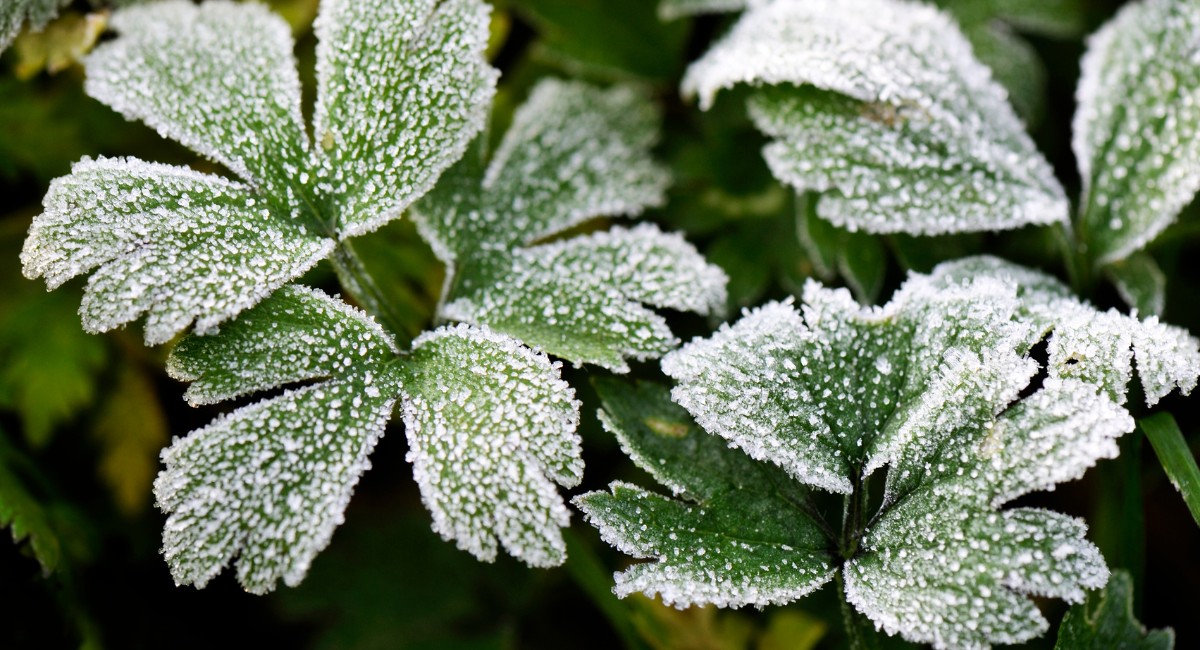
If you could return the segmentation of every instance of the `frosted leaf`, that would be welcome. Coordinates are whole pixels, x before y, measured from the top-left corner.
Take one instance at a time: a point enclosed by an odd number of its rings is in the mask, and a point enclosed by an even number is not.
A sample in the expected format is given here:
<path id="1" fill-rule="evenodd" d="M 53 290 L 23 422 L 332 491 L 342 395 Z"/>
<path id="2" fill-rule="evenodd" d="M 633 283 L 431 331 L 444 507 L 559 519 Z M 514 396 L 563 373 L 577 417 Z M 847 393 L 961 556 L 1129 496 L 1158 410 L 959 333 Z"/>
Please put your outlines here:
<path id="1" fill-rule="evenodd" d="M 679 607 L 711 603 L 724 607 L 790 602 L 822 586 L 834 576 L 834 559 L 810 510 L 806 510 L 807 490 L 773 466 L 758 463 L 698 429 L 683 410 L 670 402 L 667 388 L 643 383 L 634 388 L 609 380 L 596 385 L 604 404 L 600 420 L 637 464 L 687 500 L 670 499 L 621 482 L 612 483 L 610 492 L 591 492 L 574 499 L 606 541 L 632 556 L 658 560 L 636 565 L 616 575 L 615 593 L 623 597 L 635 592 L 661 596 L 664 602 Z"/>
<path id="2" fill-rule="evenodd" d="M 230 328 L 210 341 L 187 341 L 176 349 L 168 366 L 178 378 L 196 378 L 199 389 L 189 393 L 198 402 L 209 402 L 280 383 L 318 377 L 320 382 L 243 407 L 176 442 L 162 454 L 166 468 L 154 482 L 158 505 L 169 517 L 164 529 L 163 553 L 177 583 L 203 586 L 230 561 L 236 562 L 239 582 L 251 593 L 269 592 L 280 579 L 292 587 L 302 580 L 313 558 L 328 544 L 361 474 L 369 467 L 368 457 L 390 417 L 400 385 L 396 371 L 385 360 L 394 357 L 381 329 L 361 313 L 339 305 L 319 292 L 289 286 L 240 317 Z M 301 339 L 320 343 L 316 349 L 304 349 Z"/>
<path id="3" fill-rule="evenodd" d="M 40 30 L 57 15 L 61 7 L 69 4 L 70 0 L 6 0 L 0 4 L 0 52 L 4 52 L 20 32 L 23 24 L 27 24 L 31 30 Z"/>
<path id="4" fill-rule="evenodd" d="M 45 212 L 33 221 L 21 255 L 26 277 L 44 277 L 50 289 L 93 269 L 80 310 L 85 329 L 94 332 L 109 330 L 147 314 L 145 337 L 147 344 L 163 344 L 194 321 L 201 333 L 246 309 L 330 253 L 335 243 L 272 209 L 246 185 L 182 168 L 127 159 L 84 160 L 74 165 L 71 175 L 54 180 L 44 200 Z"/>
<path id="5" fill-rule="evenodd" d="M 914 274 L 883 308 L 859 308 L 846 290 L 829 290 L 812 281 L 804 288 L 802 308 L 778 302 L 747 313 L 740 321 L 664 357 L 663 372 L 679 381 L 671 397 L 714 437 L 703 443 L 683 414 L 660 405 L 664 398 L 640 386 L 641 400 L 601 383 L 605 426 L 615 430 L 624 450 L 656 478 L 697 505 L 667 499 L 621 484 L 578 500 L 606 540 L 633 556 L 660 558 L 618 575 L 616 593 L 657 593 L 678 604 L 760 605 L 787 602 L 818 586 L 811 549 L 826 549 L 825 567 L 843 566 L 846 600 L 886 632 L 939 647 L 978 647 L 1025 641 L 1048 627 L 1028 595 L 1081 601 L 1085 590 L 1102 586 L 1109 573 L 1082 522 L 1056 513 L 1027 509 L 998 510 L 1020 496 L 1078 478 L 1099 459 L 1118 455 L 1117 439 L 1135 427 L 1121 403 L 1127 379 L 1094 371 L 1136 348 L 1131 339 L 1143 324 L 1123 316 L 1124 339 L 1080 331 L 1071 310 L 1100 321 L 1106 316 L 1077 301 L 1053 278 L 988 257 L 941 265 L 929 276 Z M 723 564 L 711 563 L 709 541 L 751 529 L 757 542 L 780 540 L 773 523 L 788 506 L 797 509 L 786 521 L 811 523 L 815 540 L 778 556 L 753 542 L 721 548 Z M 782 503 L 758 510 L 755 499 L 738 494 L 736 513 L 723 510 L 720 485 L 735 484 L 740 491 L 757 479 L 751 468 L 717 456 L 723 442 L 744 450 L 769 477 L 770 493 Z M 846 494 L 845 521 L 836 534 L 806 502 L 804 485 Z M 1038 363 L 1029 357 L 1034 344 L 1052 329 L 1063 341 L 1050 344 L 1050 367 L 1037 390 L 1030 389 Z M 1089 337 L 1108 356 L 1094 367 L 1062 358 Z M 888 472 L 877 511 L 862 512 L 871 499 L 867 477 L 882 467 Z M 1160 359 L 1162 374 L 1180 378 L 1179 352 L 1163 353 L 1164 342 L 1148 358 Z"/>
<path id="6" fill-rule="evenodd" d="M 225 166 L 258 190 L 286 216 L 306 193 L 297 177 L 306 164 L 308 141 L 300 108 L 300 84 L 292 51 L 293 42 L 289 25 L 262 4 L 236 4 L 220 0 L 201 5 L 176 0 L 116 11 L 109 24 L 120 37 L 98 46 L 86 60 L 88 94 L 130 119 L 143 121 L 168 139 L 174 140 Z"/>
<path id="7" fill-rule="evenodd" d="M 647 358 L 660 355 L 678 344 L 663 319 L 647 307 L 662 307 L 709 314 L 724 305 L 726 276 L 679 236 L 665 234 L 652 226 L 612 230 L 536 246 L 531 244 L 602 215 L 630 215 L 662 202 L 667 175 L 648 155 L 657 135 L 654 106 L 626 87 L 602 90 L 578 83 L 547 81 L 538 85 L 521 108 L 492 159 L 485 164 L 482 151 L 469 155 L 445 175 L 433 192 L 415 207 L 417 225 L 449 269 L 440 317 L 490 326 L 576 363 L 590 362 L 623 372 L 626 357 Z"/>
<path id="8" fill-rule="evenodd" d="M 45 276 L 51 288 L 98 266 L 83 306 L 85 328 L 98 331 L 122 325 L 148 311 L 146 339 L 151 344 L 167 341 L 194 321 L 202 333 L 250 306 L 326 257 L 341 239 L 376 228 L 423 194 L 481 130 L 497 74 L 484 60 L 488 8 L 477 0 L 419 0 L 322 3 L 318 27 L 317 141 L 310 144 L 300 111 L 300 87 L 289 26 L 260 4 L 211 0 L 200 5 L 181 0 L 119 10 L 111 23 L 120 36 L 99 46 L 88 58 L 86 91 L 131 119 L 138 119 L 229 169 L 239 180 L 234 182 L 177 168 L 132 161 L 82 161 L 69 176 L 56 180 L 45 201 L 46 212 L 35 219 L 22 256 L 28 278 Z"/>
<path id="9" fill-rule="evenodd" d="M 1076 95 L 1078 108 L 1073 125 L 1073 149 L 1085 183 L 1079 228 L 1093 258 L 1101 263 L 1119 260 L 1150 242 L 1179 215 L 1200 188 L 1200 7 L 1196 3 L 1167 0 L 1144 0 L 1125 5 L 1116 16 L 1089 39 Z"/>
<path id="10" fill-rule="evenodd" d="M 433 530 L 483 561 L 494 560 L 498 544 L 533 567 L 558 566 L 565 558 L 565 544 L 559 528 L 569 525 L 569 513 L 554 484 L 573 488 L 582 478 L 583 465 L 577 428 L 579 405 L 571 388 L 559 377 L 557 365 L 508 336 L 468 325 L 458 325 L 422 335 L 414 343 L 414 351 L 405 373 L 403 416 L 415 475 L 424 503 L 433 515 Z"/>
<path id="11" fill-rule="evenodd" d="M 749 0 L 660 0 L 658 7 L 658 14 L 662 20 L 672 20 L 695 15 L 730 12 L 742 10 L 749 4 Z"/>
<path id="12" fill-rule="evenodd" d="M 1147 405 L 1152 406 L 1175 389 L 1187 395 L 1195 388 L 1200 371 L 1200 341 L 1183 329 L 1162 323 L 1154 315 L 1143 320 L 1111 309 L 1103 313 L 1074 297 L 1066 286 L 1050 276 L 991 257 L 982 256 L 945 263 L 934 269 L 929 281 L 940 287 L 959 283 L 968 278 L 990 277 L 1016 283 L 1020 297 L 1019 318 L 1033 326 L 1031 344 L 1049 335 L 1049 359 L 1048 374 L 1052 377 L 1075 377 L 1101 387 L 1117 403 L 1125 403 L 1135 361 Z"/>
<path id="13" fill-rule="evenodd" d="M 840 226 L 868 231 L 925 234 L 1002 229 L 1066 221 L 1068 205 L 1063 191 L 987 69 L 973 58 L 969 44 L 951 19 L 934 8 L 899 0 L 780 0 L 753 5 L 728 35 L 689 69 L 682 84 L 685 94 L 699 94 L 701 106 L 708 109 L 719 90 L 745 83 L 760 87 L 748 104 L 756 126 L 775 139 L 763 152 L 776 177 L 797 189 L 823 191 L 817 214 Z"/>
<path id="14" fill-rule="evenodd" d="M 443 306 L 442 316 L 452 319 L 486 324 L 570 361 L 594 363 L 621 372 L 629 370 L 624 358 L 657 358 L 679 344 L 664 319 L 643 304 L 705 314 L 717 312 L 724 306 L 726 277 L 720 269 L 706 263 L 699 253 L 678 234 L 665 234 L 652 225 L 643 224 L 630 229 L 619 228 L 516 251 L 493 268 L 468 267 L 474 276 L 461 276 L 452 301 Z"/>
<path id="15" fill-rule="evenodd" d="M 317 58 L 318 97 L 314 122 L 321 199 L 338 214 L 338 234 L 348 237 L 368 232 L 399 216 L 406 207 L 433 187 L 440 174 L 461 157 L 471 141 L 483 128 L 499 74 L 482 57 L 488 38 L 489 7 L 478 0 L 372 0 L 324 0 L 314 27 L 318 40 Z"/>

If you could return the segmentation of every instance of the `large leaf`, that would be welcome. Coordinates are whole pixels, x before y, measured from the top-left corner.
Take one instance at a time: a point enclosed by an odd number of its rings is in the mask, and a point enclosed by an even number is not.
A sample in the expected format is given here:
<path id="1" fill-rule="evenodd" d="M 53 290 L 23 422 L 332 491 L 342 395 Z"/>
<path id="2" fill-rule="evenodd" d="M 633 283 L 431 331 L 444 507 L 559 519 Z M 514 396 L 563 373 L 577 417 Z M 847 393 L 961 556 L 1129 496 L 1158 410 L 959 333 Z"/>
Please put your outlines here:
<path id="1" fill-rule="evenodd" d="M 943 265 L 928 276 L 913 275 L 885 307 L 861 309 L 845 291 L 807 285 L 802 310 L 778 302 L 749 313 L 737 323 L 664 357 L 662 370 L 680 382 L 671 395 L 705 430 L 782 475 L 772 485 L 805 485 L 847 495 L 841 532 L 813 523 L 825 539 L 761 561 L 755 543 L 720 546 L 719 564 L 708 560 L 713 549 L 690 540 L 703 533 L 715 539 L 779 540 L 772 523 L 783 505 L 761 511 L 739 501 L 749 523 L 705 501 L 703 480 L 719 481 L 726 473 L 726 462 L 700 458 L 668 463 L 626 444 L 631 456 L 661 482 L 701 503 L 697 509 L 622 484 L 580 500 L 606 537 L 634 556 L 659 558 L 661 563 L 638 565 L 618 579 L 617 590 L 665 594 L 679 603 L 764 604 L 790 601 L 806 590 L 774 591 L 763 586 L 807 584 L 813 574 L 811 548 L 824 548 L 829 568 L 840 566 L 846 601 L 888 633 L 943 648 L 1024 642 L 1049 628 L 1027 594 L 1081 602 L 1085 589 L 1101 587 L 1109 574 L 1096 547 L 1086 540 L 1084 522 L 1045 510 L 1001 507 L 1022 495 L 1077 478 L 1099 459 L 1117 456 L 1116 438 L 1133 429 L 1133 420 L 1122 406 L 1131 373 L 1097 368 L 1132 356 L 1156 358 L 1158 367 L 1189 370 L 1174 382 L 1186 389 L 1200 371 L 1195 341 L 1179 330 L 1114 314 L 1107 325 L 1124 330 L 1123 337 L 1099 334 L 1069 312 L 1088 310 L 1099 321 L 1106 316 L 1073 299 L 1052 278 L 986 257 Z M 1029 353 L 1051 331 L 1049 366 L 1039 385 L 1031 385 L 1039 366 Z M 1169 343 L 1145 353 L 1133 340 L 1157 328 Z M 871 498 L 867 477 L 886 466 L 882 497 Z M 1151 371 L 1145 391 L 1156 400 L 1169 383 Z M 804 517 L 789 516 L 787 521 L 818 521 L 813 510 L 794 498 Z M 1086 352 L 1103 360 L 1065 359 Z"/>
<path id="2" fill-rule="evenodd" d="M 648 155 L 657 135 L 654 107 L 627 88 L 603 90 L 576 83 L 546 81 L 535 88 L 489 162 L 470 154 L 447 174 L 435 190 L 416 207 L 418 226 L 448 267 L 441 317 L 490 326 L 570 361 L 596 363 L 615 370 L 627 369 L 625 357 L 646 358 L 660 355 L 678 344 L 662 318 L 644 305 L 709 314 L 720 309 L 725 301 L 725 276 L 679 236 L 665 234 L 648 224 L 533 245 L 603 215 L 632 215 L 662 202 L 667 175 Z"/>
<path id="3" fill-rule="evenodd" d="M 249 592 L 269 592 L 279 579 L 292 586 L 303 578 L 311 561 L 328 543 L 398 399 L 402 401 L 415 474 L 437 531 L 482 559 L 494 558 L 497 538 L 514 555 L 537 567 L 558 564 L 563 558 L 560 526 L 566 526 L 566 511 L 552 484 L 575 485 L 583 468 L 576 437 L 577 403 L 549 360 L 508 337 L 464 325 L 432 332 L 417 340 L 411 357 L 399 357 L 390 336 L 367 316 L 319 292 L 290 285 L 224 326 L 216 336 L 188 336 L 173 351 L 167 366 L 173 377 L 192 382 L 185 396 L 194 404 L 213 403 L 268 389 L 291 386 L 280 395 L 244 406 L 178 441 L 162 455 L 167 467 L 154 484 L 160 507 L 170 515 L 164 533 L 164 552 L 177 582 L 202 586 L 236 556 L 239 580 Z"/>
<path id="4" fill-rule="evenodd" d="M 743 83 L 763 88 L 753 94 L 748 107 L 757 126 L 775 139 L 763 152 L 775 176 L 799 190 L 823 191 L 817 213 L 838 225 L 873 232 L 904 232 L 923 234 L 1002 229 L 1066 221 L 1068 202 L 1049 165 L 1040 155 L 988 70 L 973 57 L 970 45 L 950 18 L 933 8 L 900 0 L 782 0 L 754 3 L 729 34 L 689 69 L 682 86 L 686 94 L 698 94 L 702 108 L 710 107 L 718 91 Z"/>
<path id="5" fill-rule="evenodd" d="M 194 322 L 201 333 L 243 311 L 326 257 L 343 238 L 377 228 L 426 191 L 481 129 L 497 73 L 482 59 L 487 33 L 487 8 L 476 0 L 381 2 L 324 2 L 319 23 L 317 143 L 310 144 L 300 112 L 300 89 L 289 26 L 260 5 L 213 1 L 200 5 L 174 0 L 118 11 L 111 24 L 121 36 L 97 48 L 87 61 L 88 92 L 129 118 L 139 120 L 228 168 L 240 181 L 134 160 L 85 160 L 50 186 L 44 214 L 35 219 L 21 257 L 28 277 L 45 277 L 50 288 L 94 269 L 82 310 L 86 330 L 108 330 L 148 314 L 145 336 L 149 344 L 163 343 Z M 386 85 L 365 79 L 387 78 Z"/>
<path id="6" fill-rule="evenodd" d="M 1196 3 L 1176 0 L 1142 0 L 1125 5 L 1115 18 L 1089 39 L 1077 95 L 1078 110 L 1073 125 L 1073 149 L 1085 184 L 1078 226 L 1091 258 L 1101 263 L 1119 260 L 1149 243 L 1178 216 L 1200 188 L 1200 66 L 1195 65 L 1200 53 L 1200 7 Z"/>

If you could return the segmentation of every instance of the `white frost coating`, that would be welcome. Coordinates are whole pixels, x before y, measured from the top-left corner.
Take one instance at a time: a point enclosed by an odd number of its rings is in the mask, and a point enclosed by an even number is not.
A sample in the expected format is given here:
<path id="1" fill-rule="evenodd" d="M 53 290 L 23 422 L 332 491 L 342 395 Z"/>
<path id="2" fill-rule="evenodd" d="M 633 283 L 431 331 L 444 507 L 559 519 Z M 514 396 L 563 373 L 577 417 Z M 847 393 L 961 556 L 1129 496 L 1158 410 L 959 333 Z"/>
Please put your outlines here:
<path id="1" fill-rule="evenodd" d="M 259 301 L 327 256 L 336 243 L 291 220 L 277 219 L 252 190 L 240 184 L 184 168 L 126 159 L 83 160 L 73 166 L 72 174 L 54 180 L 44 200 L 45 211 L 34 220 L 21 253 L 26 278 L 44 277 L 50 288 L 97 268 L 87 285 L 81 311 L 84 328 L 94 333 L 109 330 L 146 314 L 145 339 L 149 345 L 164 343 L 195 320 L 197 331 L 206 332 Z"/>
<path id="2" fill-rule="evenodd" d="M 824 191 L 817 214 L 843 227 L 871 231 L 923 234 L 1002 229 L 1066 221 L 1069 212 L 1064 192 L 985 66 L 974 59 L 970 46 L 952 19 L 932 7 L 900 0 L 778 0 L 753 5 L 729 34 L 689 69 L 682 86 L 685 94 L 699 94 L 701 106 L 708 109 L 719 90 L 743 83 L 766 87 L 750 98 L 751 115 L 760 129 L 776 138 L 763 152 L 775 176 L 799 189 Z"/>
<path id="3" fill-rule="evenodd" d="M 1126 4 L 1116 16 L 1088 40 L 1088 49 L 1081 63 L 1081 77 L 1076 96 L 1078 108 L 1073 125 L 1073 148 L 1084 183 L 1081 229 L 1095 259 L 1102 263 L 1122 259 L 1148 243 L 1173 222 L 1200 187 L 1200 5 L 1172 0 L 1143 0 Z"/>
<path id="4" fill-rule="evenodd" d="M 403 417 L 410 448 L 408 455 L 425 504 L 433 516 L 433 530 L 483 561 L 493 561 L 500 544 L 512 555 L 535 567 L 555 566 L 564 562 L 566 550 L 560 529 L 569 524 L 569 512 L 554 486 L 573 487 L 581 481 L 583 465 L 578 434 L 579 405 L 570 386 L 559 377 L 559 365 L 506 335 L 466 324 L 441 329 L 418 337 L 404 383 Z"/>
<path id="5" fill-rule="evenodd" d="M 34 31 L 40 30 L 58 14 L 60 7 L 69 4 L 70 0 L 6 0 L 0 3 L 0 52 L 4 52 L 20 32 L 23 24 L 28 23 L 30 29 Z"/>
<path id="6" fill-rule="evenodd" d="M 170 515 L 164 529 L 163 552 L 177 584 L 203 586 L 231 560 L 236 562 L 239 582 L 252 594 L 271 591 L 279 578 L 292 587 L 302 580 L 312 560 L 328 543 L 335 528 L 343 521 L 345 507 L 361 474 L 369 467 L 368 457 L 388 421 L 396 396 L 366 397 L 362 381 L 338 379 L 299 390 L 239 410 L 176 442 L 162 454 L 166 468 L 154 482 L 158 506 Z"/>
<path id="7" fill-rule="evenodd" d="M 660 0 L 658 7 L 658 14 L 661 20 L 667 21 L 696 15 L 740 11 L 749 4 L 748 0 Z"/>
<path id="8" fill-rule="evenodd" d="M 711 314 L 724 307 L 726 276 L 679 236 L 664 234 L 652 226 L 613 230 L 540 246 L 533 243 L 603 215 L 634 215 L 663 201 L 668 175 L 649 153 L 658 136 L 658 116 L 653 104 L 630 88 L 601 89 L 578 83 L 545 80 L 516 112 L 514 121 L 489 163 L 478 147 L 445 175 L 432 193 L 413 208 L 418 226 L 448 270 L 439 317 L 489 326 L 574 363 L 593 363 L 621 372 L 628 370 L 626 358 L 657 358 L 678 344 L 663 318 L 648 307 L 663 307 Z"/>
<path id="9" fill-rule="evenodd" d="M 1118 455 L 1117 438 L 1135 429 L 1133 419 L 1121 405 L 1129 370 L 1095 371 L 1142 351 L 1134 335 L 1157 342 L 1146 357 L 1160 360 L 1146 393 L 1154 395 L 1195 378 L 1195 341 L 1174 329 L 1087 307 L 1050 277 L 991 258 L 972 258 L 939 266 L 931 276 L 912 275 L 885 307 L 860 309 L 846 292 L 808 284 L 800 313 L 787 304 L 769 304 L 704 340 L 695 341 L 663 358 L 662 369 L 679 382 L 671 395 L 706 429 L 757 458 L 783 468 L 799 482 L 861 498 L 859 478 L 886 464 L 889 470 L 879 513 L 865 515 L 860 550 L 844 564 L 846 593 L 850 603 L 888 632 L 938 647 L 980 647 L 1028 640 L 1048 626 L 1026 594 L 1080 602 L 1085 590 L 1102 586 L 1109 575 L 1082 522 L 1055 513 L 1024 509 L 997 511 L 1013 499 L 1079 477 L 1099 459 Z M 620 485 L 611 494 L 593 493 L 578 500 L 607 540 L 634 556 L 659 558 L 657 563 L 638 565 L 618 577 L 617 592 L 659 593 L 680 603 L 763 604 L 777 602 L 755 582 L 778 574 L 775 561 L 747 574 L 745 560 L 765 551 L 751 543 L 728 555 L 724 565 L 706 566 L 707 551 L 676 559 L 668 543 L 695 533 L 710 541 L 724 520 L 717 503 L 704 501 L 695 507 L 651 495 L 635 499 Z M 1027 355 L 1035 342 L 1052 329 L 1049 375 L 1033 395 L 1018 399 L 1037 367 Z M 797 581 L 809 579 L 814 566 L 806 549 L 794 549 Z M 734 583 L 732 600 L 709 587 Z"/>
<path id="10" fill-rule="evenodd" d="M 128 160 L 79 162 L 71 175 L 55 180 L 45 200 L 46 212 L 36 218 L 22 255 L 27 277 L 45 276 L 50 287 L 100 266 L 89 283 L 82 310 L 85 329 L 102 332 L 148 314 L 145 337 L 150 344 L 165 342 L 193 322 L 203 333 L 254 304 L 328 255 L 339 239 L 377 228 L 425 192 L 482 129 L 497 74 L 484 60 L 488 10 L 479 0 L 452 0 L 435 5 L 431 0 L 323 2 L 319 22 L 318 139 L 310 144 L 300 112 L 300 87 L 288 25 L 261 5 L 214 0 L 200 4 L 179 0 L 119 10 L 111 22 L 120 37 L 100 45 L 87 59 L 87 92 L 131 119 L 137 119 L 226 167 L 241 179 L 237 183 L 179 168 Z"/>
<path id="11" fill-rule="evenodd" d="M 384 364 L 399 352 L 392 338 L 369 315 L 317 290 L 290 284 L 279 290 L 254 310 L 223 326 L 219 336 L 193 336 L 185 338 L 173 350 L 167 360 L 167 372 L 172 378 L 190 383 L 184 397 L 191 405 L 212 404 L 291 383 L 335 376 L 354 366 Z"/>
<path id="12" fill-rule="evenodd" d="M 1155 316 L 1142 321 L 1111 309 L 1103 313 L 1074 297 L 1068 288 L 1053 277 L 992 257 L 982 256 L 944 263 L 933 270 L 928 280 L 936 290 L 972 278 L 990 277 L 1017 283 L 1020 299 L 1020 319 L 1034 326 L 1030 345 L 1049 333 L 1049 376 L 1054 377 L 1071 377 L 1083 380 L 1104 390 L 1119 405 L 1125 402 L 1136 359 L 1138 373 L 1148 406 L 1152 406 L 1175 389 L 1186 395 L 1194 389 L 1200 376 L 1200 341 L 1181 328 L 1163 324 Z"/>
<path id="13" fill-rule="evenodd" d="M 318 94 L 314 123 L 319 193 L 339 209 L 338 232 L 342 238 L 367 233 L 398 217 L 407 206 L 430 190 L 441 174 L 461 157 L 472 139 L 483 129 L 499 74 L 485 59 L 490 7 L 478 0 L 324 0 L 313 28 L 318 38 L 317 61 Z"/>
<path id="14" fill-rule="evenodd" d="M 369 317 L 320 292 L 300 287 L 285 287 L 210 337 L 192 335 L 174 349 L 167 365 L 173 377 L 196 380 L 187 395 L 192 402 L 211 403 L 305 379 L 323 379 L 319 383 L 238 409 L 175 443 L 162 454 L 166 467 L 154 483 L 158 505 L 169 517 L 164 530 L 163 552 L 177 583 L 202 587 L 236 556 L 240 584 L 253 593 L 269 592 L 280 578 L 293 587 L 302 580 L 312 559 L 328 544 L 361 474 L 369 467 L 368 456 L 383 432 L 401 387 L 388 363 L 395 356 L 394 344 Z"/>
<path id="15" fill-rule="evenodd" d="M 690 311 L 702 314 L 719 313 L 725 304 L 727 277 L 720 268 L 710 264 L 678 234 L 665 234 L 652 224 L 642 224 L 630 229 L 621 228 L 516 251 L 501 282 L 459 293 L 467 295 L 443 306 L 443 317 L 490 325 L 572 361 L 595 363 L 620 373 L 629 370 L 624 358 L 646 359 L 659 357 L 679 344 L 663 318 L 642 305 Z"/>
<path id="16" fill-rule="evenodd" d="M 116 11 L 109 25 L 120 37 L 100 45 L 86 59 L 86 92 L 131 120 L 142 120 L 164 136 L 219 162 L 265 194 L 282 198 L 290 190 L 296 170 L 304 164 L 308 141 L 300 108 L 301 92 L 289 25 L 263 5 L 213 0 L 201 6 L 181 0 L 172 0 Z"/>

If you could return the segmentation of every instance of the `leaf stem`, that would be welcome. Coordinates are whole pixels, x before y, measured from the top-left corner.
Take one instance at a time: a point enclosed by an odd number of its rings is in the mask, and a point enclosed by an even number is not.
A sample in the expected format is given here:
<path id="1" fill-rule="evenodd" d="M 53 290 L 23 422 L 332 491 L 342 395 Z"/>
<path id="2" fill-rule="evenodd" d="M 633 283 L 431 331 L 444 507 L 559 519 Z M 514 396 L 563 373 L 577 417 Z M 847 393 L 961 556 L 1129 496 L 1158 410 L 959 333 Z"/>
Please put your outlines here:
<path id="1" fill-rule="evenodd" d="M 843 520 L 843 527 L 840 552 L 843 558 L 847 560 L 852 559 L 857 552 L 863 528 L 863 519 L 867 498 L 865 485 L 860 468 L 854 468 L 852 479 L 852 493 L 847 497 L 846 508 Z"/>
<path id="2" fill-rule="evenodd" d="M 332 263 L 340 283 L 361 307 L 380 321 L 382 325 L 395 334 L 403 336 L 407 333 L 404 325 L 405 321 L 395 310 L 393 301 L 389 300 L 367 268 L 350 241 L 344 240 L 338 243 L 331 258 Z"/>

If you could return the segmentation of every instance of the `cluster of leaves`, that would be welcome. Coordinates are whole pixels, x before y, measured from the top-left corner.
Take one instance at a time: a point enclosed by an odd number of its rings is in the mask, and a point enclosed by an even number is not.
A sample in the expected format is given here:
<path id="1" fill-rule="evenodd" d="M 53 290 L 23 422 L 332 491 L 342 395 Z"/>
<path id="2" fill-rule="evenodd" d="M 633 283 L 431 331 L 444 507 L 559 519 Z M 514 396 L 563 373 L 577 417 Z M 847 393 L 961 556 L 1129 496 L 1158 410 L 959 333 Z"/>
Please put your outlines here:
<path id="1" fill-rule="evenodd" d="M 142 123 L 207 160 L 184 167 L 125 156 L 84 158 L 51 184 L 19 254 L 25 275 L 53 289 L 86 276 L 80 315 L 87 333 L 111 332 L 141 320 L 146 345 L 174 342 L 165 366 L 194 406 L 234 403 L 222 415 L 165 448 L 153 493 L 166 516 L 162 549 L 177 584 L 205 585 L 232 563 L 241 586 L 255 594 L 302 582 L 331 539 L 395 412 L 432 530 L 482 561 L 496 561 L 500 548 L 530 567 L 552 567 L 583 554 L 570 569 L 628 643 L 683 644 L 677 628 L 698 626 L 732 643 L 813 645 L 826 627 L 785 609 L 758 633 L 735 614 L 684 620 L 638 601 L 608 602 L 598 561 L 569 534 L 570 510 L 558 491 L 583 480 L 582 401 L 561 362 L 598 366 L 599 421 L 636 465 L 674 493 L 673 499 L 620 480 L 572 500 L 610 546 L 645 561 L 615 574 L 615 595 L 645 594 L 677 607 L 786 605 L 835 581 L 852 643 L 878 630 L 937 647 L 985 647 L 1034 639 L 1051 625 L 1029 596 L 1075 602 L 1058 635 L 1062 647 L 1123 643 L 1170 647 L 1171 632 L 1147 633 L 1132 616 L 1130 577 L 1110 570 L 1082 520 L 1013 501 L 1073 479 L 1126 447 L 1117 439 L 1141 427 L 1194 512 L 1200 512 L 1200 472 L 1171 416 L 1133 419 L 1172 392 L 1190 393 L 1200 376 L 1200 340 L 1162 321 L 1168 279 L 1144 249 L 1174 222 L 1199 189 L 1196 40 L 1200 11 L 1187 0 L 1134 0 L 1087 41 L 1071 141 L 1083 187 L 1074 201 L 1024 126 L 1042 119 L 1046 71 L 1024 34 L 1069 40 L 1088 28 L 1080 2 L 852 0 L 665 0 L 660 4 L 511 0 L 496 17 L 482 0 L 322 0 L 315 14 L 311 124 L 303 117 L 305 60 L 289 24 L 265 6 L 228 0 L 167 0 L 54 23 L 21 75 L 70 65 L 106 27 L 116 33 L 85 58 L 87 93 L 129 120 Z M 20 412 L 31 447 L 92 400 L 109 348 L 71 327 L 35 348 L 6 350 L 6 341 L 37 340 L 36 323 L 74 303 L 68 294 L 48 303 L 13 301 L 14 318 L 0 325 L 0 351 L 15 359 L 0 377 L 0 405 Z M 117 388 L 92 414 L 103 474 L 123 512 L 136 513 L 154 472 L 144 460 L 164 444 L 165 417 L 134 405 L 155 400 L 141 360 L 111 374 Z M 993 256 L 962 257 L 917 274 L 907 259 L 934 237 L 1020 229 L 1047 225 L 1073 285 Z M 62 555 L 54 512 L 41 509 L 21 452 L 0 446 L 0 520 L 52 571 Z M 645 86 L 675 83 L 685 99 L 699 98 L 701 143 L 667 140 L 659 164 L 660 110 Z M 601 219 L 655 213 L 688 229 L 679 212 L 698 206 L 721 214 L 708 259 L 684 238 L 652 223 L 613 227 Z M 667 310 L 723 319 L 728 305 L 756 303 L 772 281 L 799 298 L 771 302 L 681 348 Z M 515 15 L 540 33 L 508 94 L 488 58 Z M 40 30 L 65 3 L 23 0 L 0 8 L 0 51 L 25 24 Z M 729 28 L 683 73 L 688 29 L 724 24 Z M 1084 302 L 1106 276 L 1134 315 Z M 911 272 L 884 307 L 868 307 L 885 291 L 891 254 Z M 580 36 L 615 31 L 632 15 L 640 37 L 626 41 Z M 23 376 L 70 383 L 57 404 Z M 330 269 L 347 298 L 311 288 Z M 740 167 L 747 142 L 769 185 Z M 541 66 L 606 83 L 546 79 Z M 295 611 L 321 611 L 321 600 L 299 596 Z M 382 248 L 403 268 L 387 269 L 371 251 Z M 680 19 L 741 10 L 738 18 Z"/>

